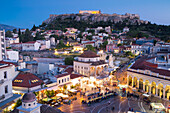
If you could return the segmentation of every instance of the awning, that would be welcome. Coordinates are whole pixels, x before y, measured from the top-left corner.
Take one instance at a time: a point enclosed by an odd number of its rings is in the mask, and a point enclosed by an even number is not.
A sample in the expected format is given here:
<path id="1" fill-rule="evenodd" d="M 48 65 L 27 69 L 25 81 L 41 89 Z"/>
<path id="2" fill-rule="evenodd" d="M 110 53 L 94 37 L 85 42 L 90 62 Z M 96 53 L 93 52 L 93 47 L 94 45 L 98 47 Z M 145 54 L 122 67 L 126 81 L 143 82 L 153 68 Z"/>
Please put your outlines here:
<path id="1" fill-rule="evenodd" d="M 77 92 L 77 90 L 73 89 L 68 90 L 71 92 Z"/>

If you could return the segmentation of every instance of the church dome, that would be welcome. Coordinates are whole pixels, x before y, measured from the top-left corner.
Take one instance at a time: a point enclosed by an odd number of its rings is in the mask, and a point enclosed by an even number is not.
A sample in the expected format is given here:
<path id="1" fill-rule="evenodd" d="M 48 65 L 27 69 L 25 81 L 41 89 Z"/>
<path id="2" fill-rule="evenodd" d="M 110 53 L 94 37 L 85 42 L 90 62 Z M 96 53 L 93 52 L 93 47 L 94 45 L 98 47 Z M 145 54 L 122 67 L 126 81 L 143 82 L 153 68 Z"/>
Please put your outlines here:
<path id="1" fill-rule="evenodd" d="M 27 102 L 32 102 L 36 101 L 36 97 L 34 93 L 30 92 L 25 94 L 24 95 L 22 99 L 22 102 L 29 103 Z"/>
<path id="2" fill-rule="evenodd" d="M 87 50 L 89 51 L 83 51 L 85 52 L 78 57 L 90 58 L 99 57 L 95 52 L 91 51 Z"/>

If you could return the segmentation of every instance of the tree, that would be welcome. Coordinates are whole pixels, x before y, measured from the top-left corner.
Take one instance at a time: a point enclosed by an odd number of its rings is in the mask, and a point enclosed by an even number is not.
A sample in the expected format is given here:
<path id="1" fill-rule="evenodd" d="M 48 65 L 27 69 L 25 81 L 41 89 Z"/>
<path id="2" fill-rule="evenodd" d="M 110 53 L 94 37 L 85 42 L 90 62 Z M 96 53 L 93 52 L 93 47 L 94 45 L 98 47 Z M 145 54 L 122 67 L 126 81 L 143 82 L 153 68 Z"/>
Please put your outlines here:
<path id="1" fill-rule="evenodd" d="M 66 47 L 66 46 L 63 41 L 64 40 L 60 40 L 59 43 L 60 44 L 57 44 L 56 48 L 62 48 Z"/>
<path id="2" fill-rule="evenodd" d="M 37 32 L 35 38 L 34 36 L 34 41 L 39 40 L 44 40 L 46 38 L 44 36 L 39 33 L 41 32 Z"/>
<path id="3" fill-rule="evenodd" d="M 16 34 L 17 34 L 17 29 L 13 29 L 13 33 Z"/>
<path id="4" fill-rule="evenodd" d="M 67 85 L 65 83 L 63 87 L 64 91 L 67 89 Z"/>
<path id="5" fill-rule="evenodd" d="M 35 31 L 37 28 L 34 23 L 32 30 L 31 28 L 31 31 Z"/>
<path id="6" fill-rule="evenodd" d="M 7 37 L 13 37 L 12 32 L 11 31 L 7 31 L 5 35 Z"/>
<path id="7" fill-rule="evenodd" d="M 18 36 L 22 35 L 21 34 L 20 27 L 18 31 Z"/>
<path id="8" fill-rule="evenodd" d="M 65 59 L 65 65 L 73 65 L 74 58 L 71 56 L 67 57 Z"/>
<path id="9" fill-rule="evenodd" d="M 117 47 L 124 45 L 120 43 L 116 45 L 119 46 Z"/>
<path id="10" fill-rule="evenodd" d="M 104 43 L 100 45 L 101 50 L 102 49 L 106 49 L 106 45 L 108 44 L 108 41 L 104 41 Z"/>
<path id="11" fill-rule="evenodd" d="M 96 52 L 94 47 L 91 45 L 86 45 L 87 50 L 89 50 L 95 52 Z"/>
<path id="12" fill-rule="evenodd" d="M 92 36 L 86 36 L 86 39 L 91 40 L 92 40 Z"/>
<path id="13" fill-rule="evenodd" d="M 24 42 L 33 41 L 33 38 L 30 31 L 28 30 L 30 29 L 26 29 L 25 33 L 19 36 L 20 40 L 20 42 Z"/>
<path id="14" fill-rule="evenodd" d="M 20 106 L 22 103 L 21 99 L 18 99 L 16 103 L 15 104 L 13 109 Z"/>

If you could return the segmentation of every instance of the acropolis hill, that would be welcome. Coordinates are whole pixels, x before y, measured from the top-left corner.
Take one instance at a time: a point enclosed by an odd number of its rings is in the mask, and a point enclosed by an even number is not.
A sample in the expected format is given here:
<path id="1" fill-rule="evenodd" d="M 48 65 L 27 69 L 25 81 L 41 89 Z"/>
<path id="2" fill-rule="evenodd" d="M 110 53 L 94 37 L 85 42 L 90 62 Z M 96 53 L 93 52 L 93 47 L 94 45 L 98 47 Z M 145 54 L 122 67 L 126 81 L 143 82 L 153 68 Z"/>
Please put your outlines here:
<path id="1" fill-rule="evenodd" d="M 137 14 L 133 14 L 127 13 L 123 15 L 117 14 L 113 13 L 115 14 L 105 14 L 101 13 L 100 9 L 99 11 L 84 10 L 86 11 L 79 11 L 79 13 L 77 14 L 59 14 L 61 15 L 54 14 L 50 14 L 50 17 L 42 23 L 50 24 L 49 23 L 53 22 L 53 20 L 58 19 L 60 19 L 64 21 L 64 20 L 69 19 L 70 19 L 74 21 L 80 21 L 91 22 L 91 23 L 103 21 L 105 22 L 109 21 L 117 23 L 118 22 L 122 22 L 126 20 L 131 24 L 135 24 L 136 23 L 140 24 L 143 23 L 147 24 L 148 22 L 149 21 L 140 20 L 140 16 Z"/>

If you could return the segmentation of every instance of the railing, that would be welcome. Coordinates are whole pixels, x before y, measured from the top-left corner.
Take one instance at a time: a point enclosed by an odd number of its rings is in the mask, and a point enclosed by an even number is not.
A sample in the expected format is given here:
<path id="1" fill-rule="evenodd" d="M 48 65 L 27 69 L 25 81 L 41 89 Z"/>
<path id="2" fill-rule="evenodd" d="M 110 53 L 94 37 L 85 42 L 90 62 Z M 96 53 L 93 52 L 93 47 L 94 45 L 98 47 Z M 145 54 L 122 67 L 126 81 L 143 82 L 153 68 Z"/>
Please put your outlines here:
<path id="1" fill-rule="evenodd" d="M 5 95 L 1 95 L 3 96 L 0 96 L 0 100 L 4 99 L 5 97 Z"/>

